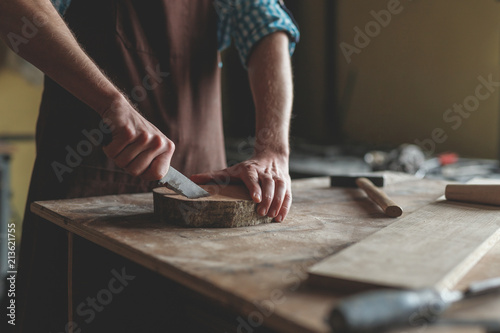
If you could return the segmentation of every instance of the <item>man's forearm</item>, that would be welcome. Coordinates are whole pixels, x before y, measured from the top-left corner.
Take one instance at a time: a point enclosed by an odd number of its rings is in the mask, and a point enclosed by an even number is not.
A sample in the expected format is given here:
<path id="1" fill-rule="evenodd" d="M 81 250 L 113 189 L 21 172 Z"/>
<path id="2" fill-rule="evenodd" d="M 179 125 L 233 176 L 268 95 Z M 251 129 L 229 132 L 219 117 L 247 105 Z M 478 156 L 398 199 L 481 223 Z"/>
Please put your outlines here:
<path id="1" fill-rule="evenodd" d="M 285 33 L 279 32 L 270 35 L 261 40 L 255 47 L 250 56 L 248 63 L 248 73 L 256 110 L 256 143 L 254 157 L 223 170 L 192 176 L 193 180 L 199 183 L 206 183 L 216 179 L 239 179 L 246 185 L 253 200 L 258 203 L 257 212 L 262 216 L 273 217 L 275 221 L 280 222 L 286 218 L 292 203 L 291 182 L 288 169 L 289 147 L 289 129 L 293 95 L 293 90 L 290 57 L 288 48 L 289 44 L 288 37 Z"/>
<path id="2" fill-rule="evenodd" d="M 101 71 L 82 49 L 49 0 L 0 0 L 0 38 L 22 57 L 33 64 L 71 93 L 100 114 L 105 122 L 112 130 L 112 141 L 103 148 L 104 153 L 118 166 L 132 175 L 141 177 L 146 180 L 159 180 L 166 174 L 174 151 L 174 144 L 159 130 L 140 115 L 125 97 Z M 22 29 L 26 22 L 37 25 L 36 33 L 32 31 L 26 38 L 26 28 Z M 13 38 L 18 36 L 22 36 L 24 42 L 13 45 Z"/>
<path id="3" fill-rule="evenodd" d="M 248 60 L 248 73 L 256 110 L 256 154 L 265 153 L 276 154 L 288 158 L 289 152 L 289 130 L 293 96 L 292 70 L 288 46 L 289 39 L 285 32 L 278 32 L 267 36 L 256 45 Z"/>
<path id="4" fill-rule="evenodd" d="M 66 89 L 101 114 L 115 101 L 123 98 L 118 90 L 105 76 L 81 48 L 68 28 L 49 0 L 0 0 L 0 37 L 5 43 L 22 57 L 33 64 Z M 24 37 L 23 26 L 27 21 L 36 26 L 38 31 Z"/>

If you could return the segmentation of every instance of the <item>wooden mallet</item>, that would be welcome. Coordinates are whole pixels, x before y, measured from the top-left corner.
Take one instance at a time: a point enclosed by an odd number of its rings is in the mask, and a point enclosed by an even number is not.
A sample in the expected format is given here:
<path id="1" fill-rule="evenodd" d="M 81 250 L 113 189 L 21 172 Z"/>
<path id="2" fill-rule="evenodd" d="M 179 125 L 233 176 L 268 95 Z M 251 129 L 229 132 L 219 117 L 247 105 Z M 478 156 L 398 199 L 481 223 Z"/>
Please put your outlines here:
<path id="1" fill-rule="evenodd" d="M 363 190 L 371 200 L 373 200 L 384 212 L 388 217 L 398 217 L 402 215 L 403 209 L 392 200 L 380 189 L 376 186 L 380 187 L 384 186 L 384 176 L 376 176 L 342 175 L 330 176 L 331 182 L 331 186 L 344 187 L 357 187 Z"/>

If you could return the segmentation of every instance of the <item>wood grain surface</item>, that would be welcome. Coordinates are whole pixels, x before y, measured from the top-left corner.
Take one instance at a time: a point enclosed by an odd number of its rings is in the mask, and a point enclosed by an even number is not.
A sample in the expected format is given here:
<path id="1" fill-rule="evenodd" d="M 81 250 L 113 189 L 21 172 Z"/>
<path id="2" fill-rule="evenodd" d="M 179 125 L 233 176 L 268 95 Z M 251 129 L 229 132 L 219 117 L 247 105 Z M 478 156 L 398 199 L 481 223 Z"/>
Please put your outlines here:
<path id="1" fill-rule="evenodd" d="M 440 200 L 424 207 L 354 245 L 313 266 L 309 270 L 311 280 L 331 288 L 343 286 L 355 289 L 371 287 L 408 288 L 422 288 L 431 287 L 439 289 L 452 288 L 481 258 L 489 250 L 500 240 L 500 208 L 491 206 L 457 203 L 444 200 Z"/>
<path id="2" fill-rule="evenodd" d="M 32 203 L 32 209 L 35 213 L 56 224 L 182 284 L 194 291 L 240 313 L 233 319 L 236 326 L 239 316 L 248 323 L 260 315 L 267 327 L 280 332 L 329 332 L 324 319 L 335 304 L 347 294 L 336 291 L 316 289 L 304 283 L 308 268 L 319 261 L 365 238 L 397 221 L 384 215 L 377 206 L 358 189 L 330 188 L 328 178 L 295 181 L 293 185 L 294 201 L 290 214 L 283 223 L 273 223 L 241 228 L 218 229 L 208 228 L 188 229 L 160 223 L 154 221 L 152 194 L 124 195 Z M 386 185 L 384 191 L 404 208 L 403 218 L 417 209 L 433 201 L 444 193 L 445 182 L 424 180 L 408 180 L 407 176 L 404 181 Z M 500 309 L 500 296 L 475 301 L 473 306 L 465 302 L 445 315 L 451 318 L 497 319 Z M 500 247 L 497 246 L 485 256 L 473 270 L 459 283 L 462 287 L 472 280 L 497 276 L 500 271 Z M 452 329 L 440 328 L 440 332 L 456 332 Z"/>
<path id="3" fill-rule="evenodd" d="M 158 187 L 153 190 L 154 210 L 155 215 L 158 220 L 164 223 L 175 224 L 187 227 L 214 227 L 219 228 L 251 226 L 259 224 L 271 222 L 272 218 L 258 215 L 256 209 L 256 205 L 252 200 L 247 188 L 243 185 L 201 185 L 201 187 L 211 194 L 210 196 L 194 199 L 190 199 L 171 190 L 165 187 Z"/>

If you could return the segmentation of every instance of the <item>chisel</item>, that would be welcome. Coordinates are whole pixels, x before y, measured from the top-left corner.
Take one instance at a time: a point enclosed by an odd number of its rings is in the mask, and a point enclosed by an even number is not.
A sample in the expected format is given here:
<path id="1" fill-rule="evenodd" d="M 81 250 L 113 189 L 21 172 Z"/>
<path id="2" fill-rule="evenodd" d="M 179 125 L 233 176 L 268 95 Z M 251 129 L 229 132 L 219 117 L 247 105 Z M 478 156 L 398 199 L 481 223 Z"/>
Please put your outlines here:
<path id="1" fill-rule="evenodd" d="M 472 283 L 465 292 L 448 290 L 438 291 L 433 289 L 411 290 L 404 291 L 398 290 L 384 290 L 367 292 L 350 297 L 340 302 L 333 310 L 328 319 L 330 325 L 334 333 L 367 333 L 382 332 L 389 329 L 417 326 L 436 321 L 440 315 L 452 304 L 467 298 L 500 291 L 500 277 Z"/>

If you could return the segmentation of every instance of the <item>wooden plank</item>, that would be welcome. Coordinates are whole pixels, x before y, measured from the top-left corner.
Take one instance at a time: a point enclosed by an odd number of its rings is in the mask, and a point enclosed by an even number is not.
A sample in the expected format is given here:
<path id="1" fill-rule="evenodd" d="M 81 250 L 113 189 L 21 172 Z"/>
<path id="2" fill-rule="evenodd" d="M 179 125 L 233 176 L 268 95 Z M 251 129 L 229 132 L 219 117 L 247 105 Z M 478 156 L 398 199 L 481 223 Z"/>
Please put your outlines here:
<path id="1" fill-rule="evenodd" d="M 415 288 L 434 287 L 438 289 L 451 288 L 463 277 L 500 238 L 500 208 L 491 206 L 457 203 L 441 200 L 422 208 L 354 245 L 322 261 L 309 269 L 310 282 L 333 287 L 361 289 L 375 287 Z"/>

